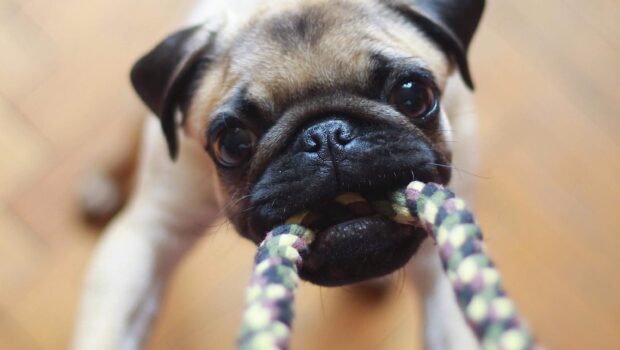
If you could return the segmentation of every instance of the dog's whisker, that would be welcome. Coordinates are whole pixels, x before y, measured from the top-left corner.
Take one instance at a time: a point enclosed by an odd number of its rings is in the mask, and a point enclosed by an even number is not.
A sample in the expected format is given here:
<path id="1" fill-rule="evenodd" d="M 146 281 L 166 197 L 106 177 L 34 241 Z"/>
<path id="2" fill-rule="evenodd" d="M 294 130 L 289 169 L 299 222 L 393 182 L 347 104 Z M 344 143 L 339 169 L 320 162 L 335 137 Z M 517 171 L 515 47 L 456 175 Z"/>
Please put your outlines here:
<path id="1" fill-rule="evenodd" d="M 229 206 L 233 206 L 246 199 L 251 198 L 252 195 L 251 194 L 247 194 L 247 195 L 242 196 L 234 200 L 234 203 L 232 200 L 226 205 Z"/>
<path id="2" fill-rule="evenodd" d="M 323 291 L 323 287 L 321 286 L 319 286 L 319 292 L 321 307 L 322 316 L 324 321 L 327 319 L 326 314 L 324 302 Z"/>
<path id="3" fill-rule="evenodd" d="M 406 277 L 406 270 L 404 266 L 400 268 L 398 272 L 400 277 L 399 283 L 398 294 L 401 295 L 405 288 L 407 275 Z"/>
<path id="4" fill-rule="evenodd" d="M 220 211 L 220 213 L 222 213 L 238 204 L 241 201 L 247 197 L 248 196 L 242 196 L 239 198 L 234 198 L 235 194 L 236 196 L 237 191 L 233 194 L 233 198 L 223 205 Z"/>
<path id="5" fill-rule="evenodd" d="M 249 195 L 241 196 L 241 197 L 234 200 L 229 201 L 227 204 L 223 206 L 218 215 L 224 214 L 226 211 L 235 206 L 242 201 L 251 197 L 251 194 L 247 194 Z"/>
<path id="6" fill-rule="evenodd" d="M 447 168 L 453 169 L 457 171 L 461 172 L 467 175 L 473 176 L 478 178 L 487 180 L 491 178 L 490 177 L 482 175 L 477 174 L 463 169 L 455 166 L 443 164 L 435 163 L 433 163 L 431 161 L 430 165 Z"/>

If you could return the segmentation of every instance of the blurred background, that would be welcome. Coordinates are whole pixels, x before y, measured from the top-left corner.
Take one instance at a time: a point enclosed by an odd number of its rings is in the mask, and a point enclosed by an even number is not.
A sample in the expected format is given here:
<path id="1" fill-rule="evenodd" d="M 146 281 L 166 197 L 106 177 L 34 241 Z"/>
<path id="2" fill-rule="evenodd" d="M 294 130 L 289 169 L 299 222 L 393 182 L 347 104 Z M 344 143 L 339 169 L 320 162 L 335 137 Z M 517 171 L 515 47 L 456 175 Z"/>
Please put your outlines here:
<path id="1" fill-rule="evenodd" d="M 620 115 L 620 2 L 613 0 L 524 0 L 490 2 L 470 52 L 480 119 L 480 166 L 476 169 L 463 169 L 454 176 L 472 176 L 476 185 L 475 211 L 486 234 L 489 250 L 502 271 L 507 288 L 543 343 L 551 349 L 620 349 Z M 190 0 L 0 0 L 0 349 L 62 349 L 68 346 L 83 272 L 100 230 L 81 222 L 75 194 L 80 178 L 126 146 L 134 127 L 144 115 L 144 109 L 129 87 L 128 70 L 135 59 L 178 25 L 192 7 Z M 151 349 L 232 349 L 241 314 L 244 287 L 250 270 L 253 247 L 222 224 L 218 230 L 202 241 L 175 275 L 163 311 L 147 348 Z M 396 274 L 393 288 L 383 296 L 358 293 L 350 288 L 330 289 L 303 285 L 299 300 L 294 349 L 421 349 L 419 308 L 412 292 Z"/>

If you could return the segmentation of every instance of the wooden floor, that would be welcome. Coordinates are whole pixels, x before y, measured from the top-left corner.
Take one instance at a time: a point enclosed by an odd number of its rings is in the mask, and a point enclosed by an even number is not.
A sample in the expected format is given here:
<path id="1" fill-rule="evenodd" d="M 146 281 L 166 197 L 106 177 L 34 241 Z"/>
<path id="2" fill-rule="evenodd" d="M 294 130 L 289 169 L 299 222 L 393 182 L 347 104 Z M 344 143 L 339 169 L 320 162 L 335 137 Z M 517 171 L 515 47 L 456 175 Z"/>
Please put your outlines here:
<path id="1" fill-rule="evenodd" d="M 477 185 L 476 213 L 485 230 L 490 250 L 505 278 L 505 283 L 544 344 L 553 349 L 620 349 L 620 51 L 620 3 L 616 0 L 525 0 L 517 1 L 491 1 L 471 51 L 480 119 L 480 167 L 464 170 L 456 176 L 473 176 Z M 143 110 L 128 84 L 127 72 L 133 60 L 178 23 L 189 7 L 189 0 L 87 0 L 0 0 L 0 349 L 62 349 L 68 345 L 82 273 L 98 231 L 81 223 L 75 201 L 76 187 L 82 176 L 119 148 Z M 148 348 L 152 349 L 232 349 L 239 318 L 244 285 L 247 279 L 253 247 L 223 227 L 201 243 L 175 276 L 164 310 Z M 303 285 L 300 301 L 294 344 L 296 349 L 421 349 L 418 308 L 411 290 L 394 277 L 395 288 L 385 296 L 364 295 L 349 289 L 324 289 Z"/>

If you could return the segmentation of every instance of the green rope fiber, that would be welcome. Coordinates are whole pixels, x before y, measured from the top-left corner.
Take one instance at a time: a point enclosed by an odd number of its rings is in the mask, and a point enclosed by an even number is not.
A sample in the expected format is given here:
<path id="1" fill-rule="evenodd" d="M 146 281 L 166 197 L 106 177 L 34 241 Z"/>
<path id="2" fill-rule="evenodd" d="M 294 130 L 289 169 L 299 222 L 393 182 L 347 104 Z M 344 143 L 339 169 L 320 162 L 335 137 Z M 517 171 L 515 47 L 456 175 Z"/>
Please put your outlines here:
<path id="1" fill-rule="evenodd" d="M 486 252 L 481 233 L 464 201 L 442 186 L 414 181 L 405 188 L 391 194 L 386 207 L 385 201 L 371 203 L 375 209 L 401 224 L 414 225 L 421 224 L 436 243 L 444 269 L 453 288 L 459 305 L 469 325 L 480 342 L 483 349 L 502 349 L 511 350 L 532 349 L 536 347 L 532 334 L 502 287 L 500 276 Z M 302 256 L 309 248 L 314 236 L 312 231 L 296 224 L 287 224 L 270 231 L 259 247 L 250 283 L 246 295 L 246 306 L 238 342 L 239 349 L 288 349 L 290 345 L 290 334 L 294 311 L 294 298 L 299 279 L 298 270 L 302 263 Z M 356 195 L 347 195 L 339 199 L 347 205 L 362 199 Z M 297 216 L 288 222 L 301 222 L 304 216 Z"/>

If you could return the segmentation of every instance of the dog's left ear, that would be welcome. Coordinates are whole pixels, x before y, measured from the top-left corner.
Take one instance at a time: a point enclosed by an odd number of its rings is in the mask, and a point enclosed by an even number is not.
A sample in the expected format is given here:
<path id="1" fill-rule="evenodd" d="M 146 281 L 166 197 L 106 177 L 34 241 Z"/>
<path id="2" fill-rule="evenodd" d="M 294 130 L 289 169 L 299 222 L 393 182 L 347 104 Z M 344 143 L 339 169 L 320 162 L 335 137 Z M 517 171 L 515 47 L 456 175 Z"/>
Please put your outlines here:
<path id="1" fill-rule="evenodd" d="M 192 27 L 173 33 L 135 63 L 130 74 L 132 84 L 137 93 L 146 105 L 159 117 L 170 155 L 172 159 L 176 159 L 178 152 L 177 127 L 176 115 L 178 110 L 183 108 L 187 101 L 193 74 L 201 61 L 209 60 L 208 53 L 212 51 L 217 31 L 221 26 L 220 22 L 209 23 Z"/>
<path id="2" fill-rule="evenodd" d="M 441 47 L 456 63 L 466 84 L 473 90 L 473 84 L 467 60 L 467 50 L 480 20 L 485 4 L 485 0 L 384 0 L 385 4 L 414 23 L 433 40 L 437 42 Z"/>

